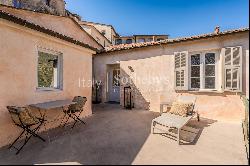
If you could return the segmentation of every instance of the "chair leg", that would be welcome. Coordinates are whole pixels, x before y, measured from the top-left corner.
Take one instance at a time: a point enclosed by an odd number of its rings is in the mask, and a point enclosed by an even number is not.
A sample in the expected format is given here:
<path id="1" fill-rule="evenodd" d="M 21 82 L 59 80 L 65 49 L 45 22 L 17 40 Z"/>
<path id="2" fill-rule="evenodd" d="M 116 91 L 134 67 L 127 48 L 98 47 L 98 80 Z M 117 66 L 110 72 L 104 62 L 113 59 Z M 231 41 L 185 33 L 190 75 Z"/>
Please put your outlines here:
<path id="1" fill-rule="evenodd" d="M 180 133 L 181 129 L 177 129 L 177 135 L 178 133 L 177 138 L 177 142 L 179 146 L 180 144 Z"/>
<path id="2" fill-rule="evenodd" d="M 75 120 L 75 122 L 72 127 L 72 130 L 74 128 L 77 122 L 80 122 L 86 125 L 86 123 L 82 120 L 79 118 L 81 114 L 81 112 L 78 116 L 75 114 L 73 114 L 71 118 Z"/>
<path id="3" fill-rule="evenodd" d="M 68 114 L 64 113 L 64 118 L 63 116 L 62 120 L 60 124 L 60 128 L 62 125 L 64 120 L 67 115 Z M 63 126 L 64 128 L 64 125 Z"/>
<path id="4" fill-rule="evenodd" d="M 17 138 L 9 147 L 8 149 L 11 149 L 14 145 L 22 136 L 25 132 L 25 130 L 22 131 L 22 132 Z"/>
<path id="5" fill-rule="evenodd" d="M 44 123 L 40 123 L 36 128 L 32 130 L 30 127 L 32 126 L 18 126 L 20 127 L 24 128 L 23 129 L 22 133 L 19 136 L 11 145 L 9 148 L 9 149 L 13 147 L 15 143 L 21 138 L 24 133 L 25 133 L 26 137 L 22 146 L 19 148 L 14 147 L 17 151 L 16 154 L 17 156 L 20 152 L 28 142 L 31 138 L 33 136 L 38 138 L 45 142 L 45 139 L 44 139 L 37 134 L 36 135 L 36 131 L 40 129 L 40 128 L 43 124 Z"/>
<path id="6" fill-rule="evenodd" d="M 201 114 L 197 113 L 197 119 L 199 123 L 200 121 L 200 115 Z"/>
<path id="7" fill-rule="evenodd" d="M 74 114 L 73 116 L 77 119 L 75 119 L 76 121 L 74 125 L 78 122 L 80 122 L 84 124 L 85 126 L 86 124 L 87 123 L 80 119 L 81 112 L 78 116 Z"/>
<path id="8" fill-rule="evenodd" d="M 155 122 L 152 122 L 151 127 L 151 134 L 155 134 L 154 133 Z"/>
<path id="9" fill-rule="evenodd" d="M 69 120 L 70 116 L 68 115 L 66 122 L 64 122 L 63 128 L 66 126 Z"/>
<path id="10" fill-rule="evenodd" d="M 77 118 L 76 116 L 77 120 L 86 125 L 87 124 L 78 117 Z"/>
<path id="11" fill-rule="evenodd" d="M 17 156 L 26 144 L 27 144 L 30 139 L 31 139 L 32 135 L 28 137 L 25 139 L 25 140 L 24 144 L 20 147 L 16 153 Z"/>
<path id="12" fill-rule="evenodd" d="M 75 126 L 77 122 L 80 122 L 86 125 L 86 121 L 85 123 L 84 121 L 80 119 L 81 112 L 80 111 L 79 115 L 78 115 L 71 113 L 67 113 L 65 114 L 69 117 L 67 117 L 67 121 L 65 123 L 63 127 L 65 127 L 69 119 L 70 118 L 74 120 L 75 121 L 72 127 L 71 126 L 72 130 Z"/>
<path id="13" fill-rule="evenodd" d="M 29 129 L 27 129 L 27 132 L 33 136 L 40 139 L 44 142 L 45 142 L 47 141 L 33 131 Z"/>
<path id="14" fill-rule="evenodd" d="M 75 122 L 71 128 L 72 129 L 73 129 L 78 121 L 75 120 Z"/>

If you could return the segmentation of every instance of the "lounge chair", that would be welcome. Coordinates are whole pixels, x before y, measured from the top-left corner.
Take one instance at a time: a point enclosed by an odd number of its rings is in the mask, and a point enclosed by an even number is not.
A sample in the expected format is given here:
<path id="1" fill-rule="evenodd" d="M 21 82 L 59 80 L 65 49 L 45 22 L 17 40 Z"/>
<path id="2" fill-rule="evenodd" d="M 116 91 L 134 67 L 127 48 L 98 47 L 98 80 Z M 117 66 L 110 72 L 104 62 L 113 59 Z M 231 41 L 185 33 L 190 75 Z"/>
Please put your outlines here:
<path id="1" fill-rule="evenodd" d="M 179 96 L 177 100 L 177 102 L 186 103 L 192 103 L 192 107 L 188 115 L 184 117 L 185 116 L 181 116 L 169 113 L 164 113 L 159 117 L 153 120 L 152 123 L 152 134 L 155 134 L 154 131 L 156 129 L 163 131 L 159 128 L 156 128 L 156 125 L 161 125 L 159 126 L 165 127 L 170 129 L 174 128 L 177 129 L 177 141 L 179 145 L 180 143 L 180 132 L 185 125 L 186 125 L 196 114 L 199 122 L 199 117 L 198 113 L 194 111 L 195 107 L 196 100 L 197 98 L 193 96 Z"/>

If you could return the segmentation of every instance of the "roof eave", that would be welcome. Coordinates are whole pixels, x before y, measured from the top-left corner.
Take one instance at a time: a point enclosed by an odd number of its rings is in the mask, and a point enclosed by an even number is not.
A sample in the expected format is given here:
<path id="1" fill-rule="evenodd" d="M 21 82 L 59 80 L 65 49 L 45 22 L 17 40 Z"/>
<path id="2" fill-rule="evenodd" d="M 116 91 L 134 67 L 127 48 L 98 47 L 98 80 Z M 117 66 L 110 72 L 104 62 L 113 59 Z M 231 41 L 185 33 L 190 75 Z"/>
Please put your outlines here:
<path id="1" fill-rule="evenodd" d="M 12 15 L 1 10 L 0 11 L 0 18 L 10 21 L 14 23 L 25 27 L 42 33 L 55 37 L 60 39 L 71 43 L 77 45 L 91 50 L 95 52 L 99 52 L 97 51 L 99 50 L 91 46 L 80 41 L 74 39 L 65 35 L 59 33 L 46 28 L 40 26 L 29 22 L 27 21 Z"/>
<path id="2" fill-rule="evenodd" d="M 107 51 L 108 50 L 104 50 L 98 54 L 102 54 L 109 53 L 128 50 L 135 49 L 143 48 L 148 47 L 163 45 L 168 44 L 180 43 L 182 42 L 195 41 L 205 39 L 220 37 L 234 34 L 239 33 L 249 32 L 249 28 L 243 28 L 241 29 L 234 30 L 222 32 L 218 34 L 213 33 L 209 34 L 201 35 L 190 37 L 175 39 L 170 40 L 170 39 L 165 40 L 157 42 L 151 43 L 144 43 L 140 45 L 131 45 L 131 47 L 117 48 L 112 49 Z"/>

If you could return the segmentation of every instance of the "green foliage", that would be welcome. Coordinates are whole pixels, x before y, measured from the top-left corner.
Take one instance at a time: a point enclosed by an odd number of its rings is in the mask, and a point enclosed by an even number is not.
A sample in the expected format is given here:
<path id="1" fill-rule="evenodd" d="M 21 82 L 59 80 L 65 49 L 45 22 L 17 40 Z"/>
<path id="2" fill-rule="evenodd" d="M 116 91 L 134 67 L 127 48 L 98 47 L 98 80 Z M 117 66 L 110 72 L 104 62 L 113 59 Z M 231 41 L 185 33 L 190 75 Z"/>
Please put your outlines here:
<path id="1" fill-rule="evenodd" d="M 58 57 L 54 55 L 49 54 L 47 53 L 39 52 L 38 63 L 38 87 L 52 88 L 53 87 L 54 69 L 53 67 L 54 61 L 58 59 Z"/>

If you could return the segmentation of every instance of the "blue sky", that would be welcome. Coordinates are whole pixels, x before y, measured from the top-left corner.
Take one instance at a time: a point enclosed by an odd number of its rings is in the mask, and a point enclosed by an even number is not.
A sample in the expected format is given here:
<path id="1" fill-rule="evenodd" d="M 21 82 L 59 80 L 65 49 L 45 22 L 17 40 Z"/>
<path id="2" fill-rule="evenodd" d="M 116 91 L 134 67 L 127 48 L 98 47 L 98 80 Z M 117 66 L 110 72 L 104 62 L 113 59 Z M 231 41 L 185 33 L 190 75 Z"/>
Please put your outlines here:
<path id="1" fill-rule="evenodd" d="M 249 25 L 249 0 L 66 0 L 67 5 L 67 9 L 82 16 L 83 19 L 89 21 L 110 24 L 114 26 L 120 35 L 147 34 L 169 34 L 171 38 L 183 36 L 188 36 L 205 33 L 212 32 L 215 26 L 220 25 L 222 30 L 224 30 L 250 26 Z"/>

